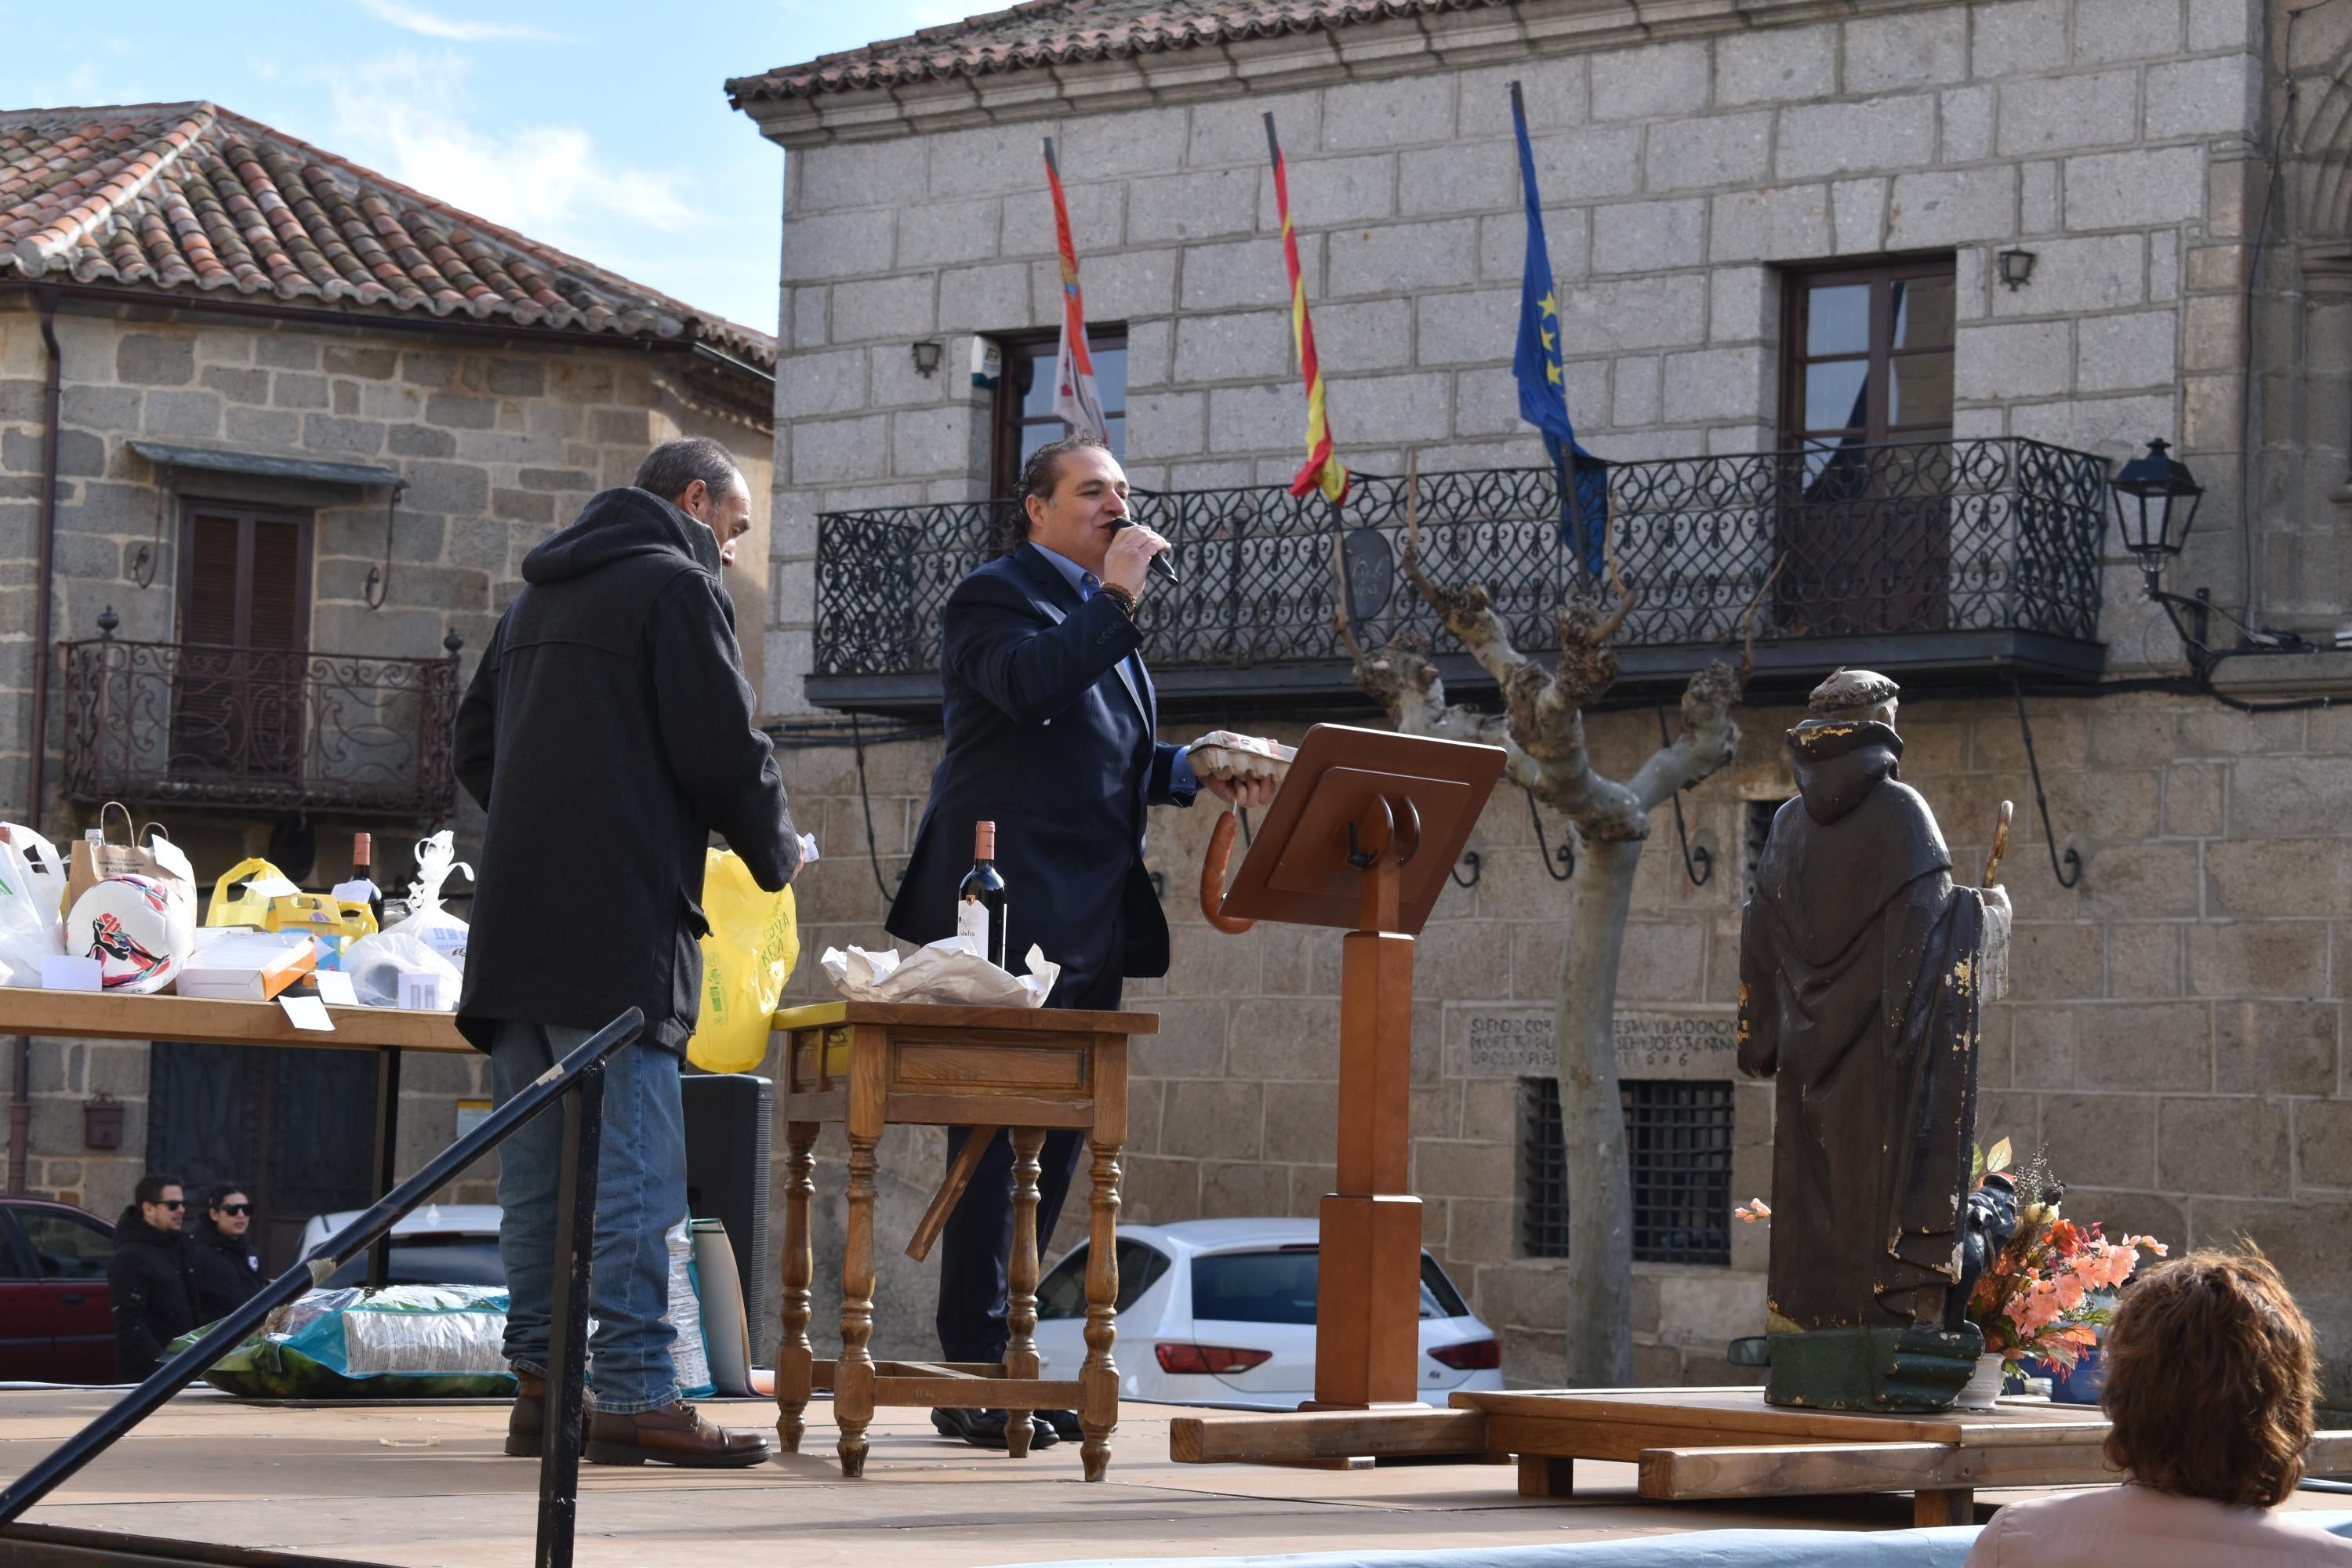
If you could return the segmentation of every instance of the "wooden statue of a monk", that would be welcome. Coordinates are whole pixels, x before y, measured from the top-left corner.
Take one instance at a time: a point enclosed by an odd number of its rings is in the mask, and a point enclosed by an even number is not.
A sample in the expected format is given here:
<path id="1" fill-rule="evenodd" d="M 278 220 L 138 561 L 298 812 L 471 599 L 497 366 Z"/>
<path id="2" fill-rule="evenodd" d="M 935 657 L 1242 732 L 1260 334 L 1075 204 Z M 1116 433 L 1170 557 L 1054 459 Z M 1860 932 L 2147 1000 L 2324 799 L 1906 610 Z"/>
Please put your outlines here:
<path id="1" fill-rule="evenodd" d="M 1769 1294 L 1769 1404 L 1848 1410 L 1922 1411 L 1948 1406 L 1973 1370 L 1983 1341 L 1967 1319 L 1959 1244 L 1974 1143 L 1980 1009 L 2005 961 L 2010 909 L 2001 889 L 1956 886 L 1947 845 L 1925 800 L 1898 778 L 1897 686 L 1872 671 L 1839 670 L 1811 694 L 1810 716 L 1787 733 L 1799 794 L 1777 813 L 1742 923 L 1738 1051 L 1743 1073 L 1777 1079 Z"/>

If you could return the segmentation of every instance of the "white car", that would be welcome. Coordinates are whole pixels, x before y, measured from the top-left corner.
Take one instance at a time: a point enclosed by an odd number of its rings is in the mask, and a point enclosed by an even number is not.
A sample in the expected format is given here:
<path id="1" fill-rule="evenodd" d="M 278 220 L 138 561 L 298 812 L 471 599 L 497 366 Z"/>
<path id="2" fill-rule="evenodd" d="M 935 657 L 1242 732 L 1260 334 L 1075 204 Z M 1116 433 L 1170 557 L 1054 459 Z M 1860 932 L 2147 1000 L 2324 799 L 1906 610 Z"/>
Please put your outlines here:
<path id="1" fill-rule="evenodd" d="M 1234 1218 L 1118 1227 L 1117 1357 L 1123 1396 L 1141 1400 L 1213 1406 L 1288 1410 L 1313 1397 L 1319 1226 L 1309 1219 Z M 1499 1343 L 1493 1331 L 1475 1317 L 1433 1258 L 1424 1252 L 1421 1259 L 1419 1394 L 1437 1405 L 1456 1389 L 1502 1389 Z M 1040 1283 L 1036 1341 L 1045 1376 L 1074 1379 L 1085 1359 L 1087 1244 L 1081 1244 L 1059 1260 Z"/>
<path id="2" fill-rule="evenodd" d="M 449 1284 L 504 1287 L 505 1279 L 498 1242 L 502 1210 L 496 1205 L 428 1205 L 400 1218 L 393 1227 L 387 1284 Z M 311 1216 L 306 1223 L 300 1244 L 305 1258 L 366 1211 L 348 1210 Z M 363 1252 L 340 1268 L 325 1284 L 336 1288 L 364 1284 L 368 1255 Z"/>

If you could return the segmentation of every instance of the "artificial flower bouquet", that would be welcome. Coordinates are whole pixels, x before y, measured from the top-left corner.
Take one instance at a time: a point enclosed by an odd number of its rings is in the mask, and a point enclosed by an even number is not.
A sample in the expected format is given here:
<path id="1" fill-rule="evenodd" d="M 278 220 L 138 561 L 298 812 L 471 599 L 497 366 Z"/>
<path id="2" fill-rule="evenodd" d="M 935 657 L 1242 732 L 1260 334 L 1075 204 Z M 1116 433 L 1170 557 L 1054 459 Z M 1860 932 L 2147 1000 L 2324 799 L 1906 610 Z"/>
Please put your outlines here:
<path id="1" fill-rule="evenodd" d="M 2134 1272 L 2143 1249 L 2161 1258 L 2168 1248 L 2152 1237 L 2133 1234 L 2110 1241 L 2098 1224 L 2077 1225 L 2059 1213 L 2063 1188 L 2051 1174 L 2044 1156 L 2039 1152 L 2013 1179 L 2017 1206 L 2017 1227 L 1972 1292 L 1967 1314 L 1983 1334 L 1987 1352 L 2002 1355 L 2005 1369 L 2015 1371 L 2022 1358 L 2034 1357 L 2070 1370 L 2084 1351 L 2097 1347 L 2099 1329 L 2112 1321 L 2116 1291 Z M 1982 1157 L 1979 1184 L 2000 1175 L 2010 1161 L 2010 1142 L 2004 1138 Z"/>

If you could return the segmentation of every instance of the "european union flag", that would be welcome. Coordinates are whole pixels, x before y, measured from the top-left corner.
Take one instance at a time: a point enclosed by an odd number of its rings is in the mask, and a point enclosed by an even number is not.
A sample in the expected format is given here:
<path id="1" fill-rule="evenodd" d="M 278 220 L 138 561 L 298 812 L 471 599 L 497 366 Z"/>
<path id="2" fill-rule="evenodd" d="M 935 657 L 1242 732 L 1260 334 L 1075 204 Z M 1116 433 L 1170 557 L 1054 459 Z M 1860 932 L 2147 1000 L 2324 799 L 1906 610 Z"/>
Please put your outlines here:
<path id="1" fill-rule="evenodd" d="M 1596 577 L 1604 571 L 1604 534 L 1608 493 L 1605 464 L 1584 451 L 1578 443 L 1565 399 L 1558 296 L 1550 268 L 1533 159 L 1518 83 L 1513 82 L 1510 91 L 1526 207 L 1527 235 L 1519 332 L 1514 361 L 1521 416 L 1540 431 L 1555 468 L 1564 475 L 1573 467 L 1574 485 L 1562 484 L 1563 528 L 1575 552 Z"/>

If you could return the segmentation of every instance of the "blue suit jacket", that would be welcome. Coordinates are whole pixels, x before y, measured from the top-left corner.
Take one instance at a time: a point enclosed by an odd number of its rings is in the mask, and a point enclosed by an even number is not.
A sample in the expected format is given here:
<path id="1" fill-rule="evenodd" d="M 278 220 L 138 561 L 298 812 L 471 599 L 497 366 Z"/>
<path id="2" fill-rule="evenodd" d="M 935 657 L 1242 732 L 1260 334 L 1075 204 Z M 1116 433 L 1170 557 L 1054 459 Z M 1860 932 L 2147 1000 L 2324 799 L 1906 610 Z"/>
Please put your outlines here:
<path id="1" fill-rule="evenodd" d="M 1027 543 L 971 574 L 951 594 L 944 612 L 941 662 L 945 745 L 908 869 L 886 924 L 893 936 L 919 943 L 953 933 L 958 887 L 972 858 L 974 823 L 996 822 L 997 862 L 1007 882 L 1008 955 L 1017 968 L 1030 943 L 1076 975 L 1160 976 L 1169 968 L 1169 928 L 1142 862 L 1147 806 L 1192 805 L 1192 794 L 1171 787 L 1179 746 L 1156 742 L 1156 695 L 1138 657 L 1141 633 L 1107 595 L 1085 601 L 1049 561 Z"/>

